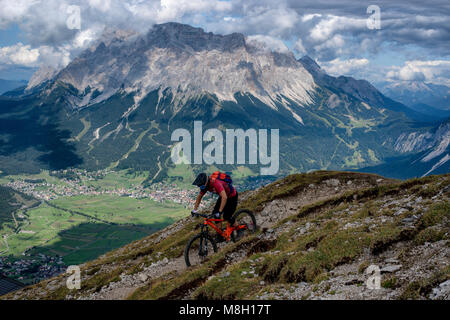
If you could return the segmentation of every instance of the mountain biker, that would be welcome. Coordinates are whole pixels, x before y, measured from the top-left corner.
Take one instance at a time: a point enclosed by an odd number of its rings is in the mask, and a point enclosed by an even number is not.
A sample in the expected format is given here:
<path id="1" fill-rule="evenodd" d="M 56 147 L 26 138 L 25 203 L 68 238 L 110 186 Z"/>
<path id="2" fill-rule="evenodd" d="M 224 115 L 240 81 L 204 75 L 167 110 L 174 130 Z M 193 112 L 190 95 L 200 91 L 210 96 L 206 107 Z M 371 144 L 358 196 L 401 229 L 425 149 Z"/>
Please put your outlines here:
<path id="1" fill-rule="evenodd" d="M 236 189 L 228 183 L 220 179 L 212 179 L 205 173 L 199 173 L 192 185 L 198 186 L 200 190 L 196 200 L 192 214 L 196 213 L 202 199 L 208 190 L 209 191 L 219 195 L 219 196 L 212 212 L 216 218 L 220 218 L 223 214 L 223 219 L 227 220 L 233 227 L 235 221 L 232 221 L 232 217 L 236 209 L 238 200 L 238 193 Z M 216 239 L 217 242 L 221 242 L 225 240 L 220 234 L 217 234 Z M 216 225 L 221 229 L 222 227 L 222 223 L 220 222 Z"/>

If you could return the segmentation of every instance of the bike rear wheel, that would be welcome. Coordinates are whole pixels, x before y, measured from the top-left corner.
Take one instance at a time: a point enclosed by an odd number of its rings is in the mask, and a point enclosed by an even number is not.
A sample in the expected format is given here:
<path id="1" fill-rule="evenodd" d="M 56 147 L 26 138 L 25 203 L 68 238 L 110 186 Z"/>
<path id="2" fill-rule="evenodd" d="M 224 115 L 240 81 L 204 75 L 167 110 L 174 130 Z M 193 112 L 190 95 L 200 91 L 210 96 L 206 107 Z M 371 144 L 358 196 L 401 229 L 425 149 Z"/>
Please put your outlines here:
<path id="1" fill-rule="evenodd" d="M 254 215 L 250 210 L 246 209 L 241 209 L 236 212 L 233 216 L 234 221 L 238 225 L 244 225 L 246 228 L 238 230 L 234 230 L 231 235 L 231 237 L 232 241 L 236 242 L 248 235 L 252 234 L 256 232 L 257 228 L 256 220 Z"/>
<path id="2" fill-rule="evenodd" d="M 206 261 L 208 255 L 212 254 L 213 252 L 217 252 L 217 246 L 213 238 L 209 235 L 202 234 L 198 234 L 191 239 L 186 246 L 184 254 L 185 258 L 185 262 L 188 267 L 198 265 Z"/>

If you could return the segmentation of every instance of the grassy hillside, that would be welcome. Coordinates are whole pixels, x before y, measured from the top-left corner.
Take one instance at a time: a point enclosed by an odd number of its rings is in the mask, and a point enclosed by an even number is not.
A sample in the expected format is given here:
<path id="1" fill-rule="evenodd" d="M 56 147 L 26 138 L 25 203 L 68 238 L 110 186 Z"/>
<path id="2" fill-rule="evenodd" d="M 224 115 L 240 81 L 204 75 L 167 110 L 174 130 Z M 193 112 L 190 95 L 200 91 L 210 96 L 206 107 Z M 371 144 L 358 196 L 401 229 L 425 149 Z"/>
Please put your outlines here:
<path id="1" fill-rule="evenodd" d="M 185 268 L 182 253 L 188 239 L 197 232 L 194 228 L 198 221 L 186 218 L 157 233 L 116 250 L 81 266 L 82 272 L 81 290 L 69 291 L 65 286 L 65 274 L 4 297 L 8 299 L 74 299 L 180 299 L 184 298 L 205 299 L 377 299 L 447 299 L 448 292 L 438 286 L 450 278 L 450 264 L 448 259 L 450 202 L 450 174 L 398 182 L 367 173 L 323 172 L 291 175 L 256 191 L 242 195 L 240 206 L 252 208 L 261 227 L 257 233 L 236 243 L 220 245 L 219 253 L 213 255 L 201 266 Z M 369 265 L 377 265 L 381 270 L 381 290 L 366 289 L 367 276 L 364 272 Z"/>
<path id="2" fill-rule="evenodd" d="M 32 197 L 16 191 L 8 187 L 2 186 L 0 184 L 0 225 L 6 222 L 10 222 L 13 220 L 12 213 L 23 207 L 30 207 L 37 204 L 39 202 Z"/>

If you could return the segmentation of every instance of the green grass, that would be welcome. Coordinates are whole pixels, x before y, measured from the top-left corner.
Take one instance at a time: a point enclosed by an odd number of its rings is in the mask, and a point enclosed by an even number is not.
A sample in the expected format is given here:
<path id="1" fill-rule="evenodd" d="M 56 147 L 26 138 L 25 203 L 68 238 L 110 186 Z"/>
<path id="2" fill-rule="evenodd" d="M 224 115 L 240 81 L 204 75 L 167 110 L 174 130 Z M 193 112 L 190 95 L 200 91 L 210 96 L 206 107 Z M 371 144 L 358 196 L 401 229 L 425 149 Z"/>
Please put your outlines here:
<path id="1" fill-rule="evenodd" d="M 436 272 L 429 277 L 425 278 L 409 283 L 402 293 L 399 299 L 403 300 L 418 299 L 425 296 L 431 292 L 432 288 L 445 281 L 450 279 L 450 268 L 448 266 Z"/>
<path id="2" fill-rule="evenodd" d="M 171 183 L 175 183 L 178 187 L 185 188 L 192 188 L 192 182 L 193 182 L 195 178 L 195 174 L 193 170 L 191 165 L 185 164 L 180 164 L 173 167 L 169 167 L 167 175 L 168 175 L 168 181 Z"/>
<path id="3" fill-rule="evenodd" d="M 439 203 L 432 205 L 428 211 L 423 215 L 422 220 L 425 227 L 427 227 L 442 223 L 446 221 L 448 227 L 450 215 L 450 203 L 448 202 L 442 202 L 444 203 Z"/>
<path id="4" fill-rule="evenodd" d="M 109 190 L 123 187 L 128 189 L 134 186 L 139 185 L 149 176 L 147 171 L 129 173 L 128 170 L 121 170 L 119 171 L 113 171 L 105 175 L 102 179 L 98 179 L 94 181 L 83 181 L 83 185 Z"/>
<path id="5" fill-rule="evenodd" d="M 27 180 L 25 179 L 35 180 L 44 179 L 46 182 L 57 185 L 66 185 L 68 184 L 61 180 L 56 177 L 50 175 L 48 170 L 41 170 L 40 173 L 36 174 L 28 174 L 8 175 L 0 177 L 0 184 L 5 184 L 11 181 L 12 180 Z"/>
<path id="6" fill-rule="evenodd" d="M 33 233 L 15 233 L 11 224 L 3 225 L 0 234 L 8 234 L 9 254 L 18 256 L 27 249 L 36 246 L 30 253 L 35 254 L 40 252 L 51 255 L 59 254 L 67 264 L 76 264 L 94 259 L 99 255 L 143 237 L 160 229 L 186 215 L 186 210 L 179 204 L 159 203 L 149 199 L 136 199 L 125 197 L 103 195 L 101 196 L 77 196 L 57 199 L 49 202 L 59 208 L 52 207 L 44 203 L 38 207 L 28 211 L 29 217 L 27 223 L 21 226 L 22 230 L 30 231 Z M 72 213 L 66 210 L 77 211 L 118 225 L 110 225 L 93 221 L 87 217 Z"/>
<path id="7" fill-rule="evenodd" d="M 91 125 L 90 121 L 86 121 L 86 119 L 85 118 L 81 118 L 80 121 L 81 121 L 83 125 L 83 129 L 82 130 L 73 140 L 80 141 L 83 136 L 88 132 L 91 126 Z"/>
<path id="8" fill-rule="evenodd" d="M 136 229 L 97 223 L 83 223 L 71 229 L 58 233 L 58 237 L 50 244 L 37 248 L 31 251 L 32 254 L 43 253 L 49 255 L 57 254 L 63 257 L 63 261 L 68 265 L 78 264 L 93 260 L 99 256 L 111 250 L 119 247 L 138 239 L 145 237 L 152 230 L 149 228 L 148 232 L 142 231 Z"/>
<path id="9" fill-rule="evenodd" d="M 160 203 L 150 199 L 136 199 L 128 197 L 123 197 L 111 195 L 104 195 L 92 196 L 80 195 L 82 196 L 64 197 L 51 201 L 51 203 L 61 208 L 68 209 L 81 212 L 100 219 L 119 224 L 154 224 L 165 223 L 167 219 L 177 220 L 178 218 L 186 216 L 186 210 L 183 206 L 173 203 Z"/>
<path id="10" fill-rule="evenodd" d="M 296 193 L 312 184 L 317 184 L 328 179 L 337 179 L 344 183 L 349 180 L 358 179 L 365 179 L 372 182 L 381 177 L 377 175 L 353 173 L 354 172 L 323 171 L 317 171 L 305 174 L 293 174 L 270 184 L 261 189 L 257 194 L 253 195 L 238 205 L 239 207 L 248 208 L 253 211 L 258 212 L 262 210 L 264 204 L 275 199 L 287 197 Z"/>
<path id="11" fill-rule="evenodd" d="M 228 276 L 222 276 L 221 274 L 211 279 L 204 284 L 193 293 L 193 298 L 196 299 L 221 300 L 242 299 L 250 295 L 259 285 L 259 278 L 252 275 L 253 274 L 248 273 L 250 264 L 248 261 L 236 264 L 225 270 L 230 273 Z M 243 275 L 243 271 L 247 271 L 247 274 Z"/>
<path id="12" fill-rule="evenodd" d="M 168 202 L 160 203 L 147 198 L 139 199 L 109 195 L 80 195 L 71 197 L 61 197 L 31 209 L 26 212 L 26 217 L 19 219 L 19 215 L 25 214 L 24 210 L 14 208 L 16 219 L 22 232 L 18 233 L 10 211 L 7 215 L 6 219 L 0 226 L 0 236 L 7 235 L 9 250 L 3 240 L 0 242 L 0 251 L 4 255 L 23 258 L 21 254 L 25 251 L 34 247 L 32 253 L 45 253 L 51 255 L 57 254 L 63 256 L 66 263 L 79 263 L 94 259 L 101 254 L 150 234 L 185 216 L 187 212 L 182 205 Z M 130 190 L 141 184 L 148 176 L 148 172 L 131 172 L 127 170 L 109 172 L 104 177 L 89 181 L 82 176 L 81 184 L 103 190 L 111 190 L 121 188 Z M 32 175 L 19 175 L 2 177 L 2 182 L 7 183 L 12 179 L 17 180 L 43 180 L 54 185 L 63 186 L 68 185 L 57 177 L 50 175 L 48 171 L 42 171 L 38 174 Z M 23 199 L 19 203 L 27 203 L 31 201 Z M 81 213 L 88 216 L 83 216 L 76 213 Z"/>

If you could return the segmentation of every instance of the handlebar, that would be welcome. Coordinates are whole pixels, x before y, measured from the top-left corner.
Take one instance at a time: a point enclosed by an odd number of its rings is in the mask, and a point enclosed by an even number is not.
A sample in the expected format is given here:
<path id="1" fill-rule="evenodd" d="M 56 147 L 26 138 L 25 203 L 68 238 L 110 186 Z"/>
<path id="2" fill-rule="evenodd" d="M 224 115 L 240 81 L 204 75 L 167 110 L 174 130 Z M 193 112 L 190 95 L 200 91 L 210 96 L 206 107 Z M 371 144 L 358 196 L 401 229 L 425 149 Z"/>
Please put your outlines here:
<path id="1" fill-rule="evenodd" d="M 194 217 L 201 217 L 209 219 L 207 218 L 213 218 L 214 216 L 214 214 L 208 214 L 210 215 L 198 213 L 192 213 L 191 211 L 191 216 Z"/>

